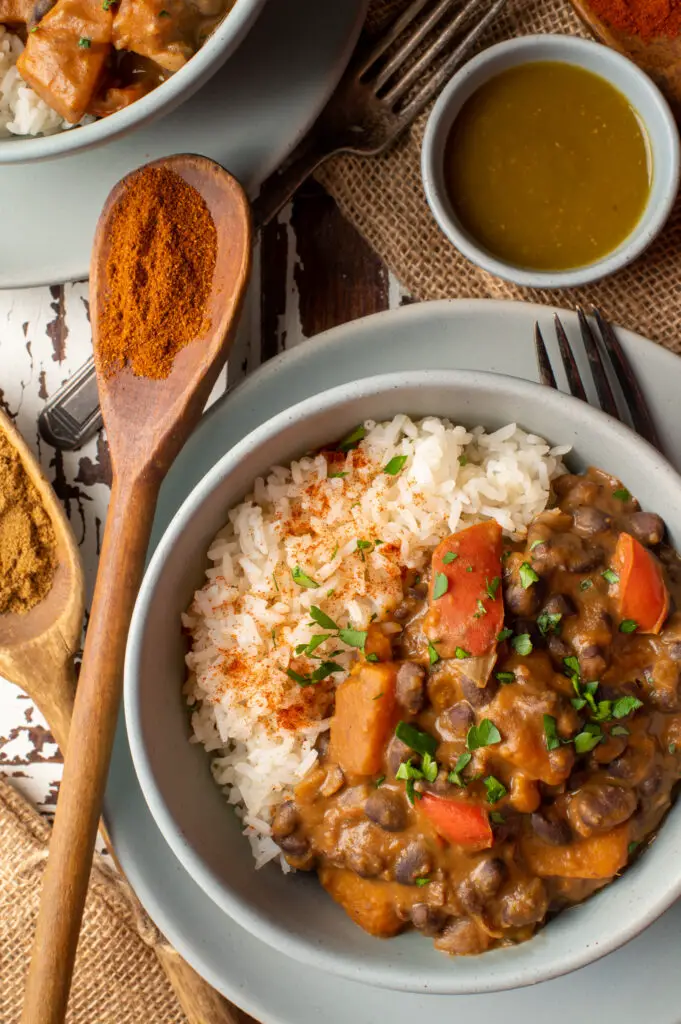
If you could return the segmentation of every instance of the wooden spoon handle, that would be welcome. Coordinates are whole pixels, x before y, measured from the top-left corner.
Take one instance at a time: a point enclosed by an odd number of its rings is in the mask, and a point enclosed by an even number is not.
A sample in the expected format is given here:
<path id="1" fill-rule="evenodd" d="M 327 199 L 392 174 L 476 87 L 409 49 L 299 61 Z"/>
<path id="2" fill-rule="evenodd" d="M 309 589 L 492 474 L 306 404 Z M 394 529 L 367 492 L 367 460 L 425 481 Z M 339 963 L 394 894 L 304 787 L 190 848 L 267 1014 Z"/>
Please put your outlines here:
<path id="1" fill-rule="evenodd" d="M 159 485 L 156 473 L 134 479 L 114 480 L 95 591 L 85 645 L 47 866 L 45 871 L 33 953 L 28 974 L 22 1018 L 23 1024 L 62 1024 L 65 1016 L 77 945 L 120 702 L 126 640 L 134 604 L 141 581 Z"/>

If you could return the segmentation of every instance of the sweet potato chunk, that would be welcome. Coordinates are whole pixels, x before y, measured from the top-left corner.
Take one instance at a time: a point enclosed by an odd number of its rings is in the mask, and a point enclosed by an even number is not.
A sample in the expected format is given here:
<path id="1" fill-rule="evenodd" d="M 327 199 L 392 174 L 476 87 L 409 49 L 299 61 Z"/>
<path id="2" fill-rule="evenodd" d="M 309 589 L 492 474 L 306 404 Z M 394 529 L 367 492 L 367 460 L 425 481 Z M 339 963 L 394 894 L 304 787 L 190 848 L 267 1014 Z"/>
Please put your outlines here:
<path id="1" fill-rule="evenodd" d="M 629 829 L 627 823 L 607 833 L 597 834 L 566 846 L 548 845 L 534 836 L 526 836 L 522 841 L 522 850 L 523 856 L 530 870 L 541 877 L 558 877 L 588 879 L 608 879 L 613 877 L 626 865 L 628 857 Z"/>
<path id="2" fill-rule="evenodd" d="M 196 11 L 183 0 L 120 0 L 113 27 L 113 44 L 116 49 L 129 50 L 149 58 L 170 72 L 178 71 L 193 55 L 195 48 L 192 44 L 192 32 L 196 22 Z"/>
<path id="3" fill-rule="evenodd" d="M 339 686 L 336 695 L 335 711 L 330 725 L 330 759 L 339 765 L 346 774 L 371 775 L 381 768 L 384 748 L 389 734 L 395 724 L 395 684 L 397 672 L 395 663 L 362 663 L 355 668 L 349 678 Z"/>
<path id="4" fill-rule="evenodd" d="M 397 934 L 405 927 L 405 922 L 398 916 L 395 898 L 394 887 L 388 883 L 362 878 L 350 870 L 324 866 L 319 871 L 320 881 L 329 894 L 340 904 L 351 919 L 371 935 L 387 938 Z"/>
<path id="5" fill-rule="evenodd" d="M 35 4 L 35 0 L 0 0 L 0 24 L 5 25 L 22 25 L 30 23 L 33 19 L 33 12 Z"/>
<path id="6" fill-rule="evenodd" d="M 28 35 L 26 47 L 17 64 L 21 76 L 47 104 L 69 122 L 76 123 L 82 118 L 88 108 L 100 82 L 111 47 L 113 14 L 110 10 L 104 10 L 102 0 L 58 0 L 54 8 L 43 17 L 35 31 Z"/>

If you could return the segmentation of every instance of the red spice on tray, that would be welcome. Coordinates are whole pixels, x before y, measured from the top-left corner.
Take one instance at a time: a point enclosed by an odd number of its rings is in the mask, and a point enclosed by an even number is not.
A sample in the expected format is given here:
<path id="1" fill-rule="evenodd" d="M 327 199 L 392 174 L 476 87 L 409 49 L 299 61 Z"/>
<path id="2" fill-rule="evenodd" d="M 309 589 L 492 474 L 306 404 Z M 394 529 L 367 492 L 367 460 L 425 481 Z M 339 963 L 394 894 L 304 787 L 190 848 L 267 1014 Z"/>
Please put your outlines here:
<path id="1" fill-rule="evenodd" d="M 589 0 L 592 12 L 613 29 L 631 36 L 638 36 L 645 41 L 657 38 L 675 38 L 681 35 L 681 0 Z"/>

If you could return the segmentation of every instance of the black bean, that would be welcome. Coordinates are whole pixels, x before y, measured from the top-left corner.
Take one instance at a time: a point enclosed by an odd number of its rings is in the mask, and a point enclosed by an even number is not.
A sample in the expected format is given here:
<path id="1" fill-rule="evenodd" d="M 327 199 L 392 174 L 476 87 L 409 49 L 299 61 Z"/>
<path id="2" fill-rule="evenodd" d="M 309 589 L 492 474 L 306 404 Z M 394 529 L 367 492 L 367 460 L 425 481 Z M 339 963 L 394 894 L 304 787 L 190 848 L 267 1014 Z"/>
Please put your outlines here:
<path id="1" fill-rule="evenodd" d="M 667 653 L 670 659 L 674 661 L 681 661 L 681 641 L 675 641 L 667 644 Z"/>
<path id="2" fill-rule="evenodd" d="M 457 886 L 456 895 L 458 903 L 458 908 L 461 912 L 472 915 L 476 915 L 481 913 L 484 905 L 484 900 L 481 894 L 470 879 L 465 879 Z"/>
<path id="3" fill-rule="evenodd" d="M 353 847 L 346 852 L 345 857 L 346 868 L 347 867 L 361 877 L 366 878 L 373 878 L 377 876 L 382 872 L 384 865 L 383 861 L 379 853 L 370 849 L 362 847 Z"/>
<path id="4" fill-rule="evenodd" d="M 322 760 L 326 758 L 328 752 L 330 741 L 330 734 L 328 730 L 319 735 L 315 744 L 315 749 L 318 751 L 319 757 Z"/>
<path id="5" fill-rule="evenodd" d="M 453 733 L 460 735 L 467 734 L 468 730 L 475 720 L 475 714 L 470 703 L 466 701 L 460 701 L 444 711 L 449 726 Z"/>
<path id="6" fill-rule="evenodd" d="M 601 510 L 592 506 L 580 506 L 572 512 L 574 528 L 577 533 L 584 537 L 590 537 L 598 533 L 608 530 L 613 518 Z"/>
<path id="7" fill-rule="evenodd" d="M 655 546 L 661 542 L 665 533 L 665 525 L 663 519 L 657 514 L 639 511 L 628 514 L 623 521 L 625 530 L 646 546 Z"/>
<path id="8" fill-rule="evenodd" d="M 569 571 L 577 573 L 582 573 L 590 571 L 603 563 L 604 555 L 602 550 L 599 547 L 592 546 L 579 552 L 573 552 L 567 567 Z"/>
<path id="9" fill-rule="evenodd" d="M 599 679 L 608 668 L 608 661 L 603 650 L 596 645 L 591 644 L 581 649 L 579 656 L 579 661 L 581 674 L 583 681 L 591 681 Z"/>
<path id="10" fill-rule="evenodd" d="M 462 673 L 460 680 L 461 687 L 463 695 L 474 708 L 481 708 L 489 704 L 496 694 L 500 683 L 492 676 L 487 682 L 484 687 L 478 687 L 474 681 Z"/>
<path id="11" fill-rule="evenodd" d="M 477 925 L 474 921 L 464 918 L 453 920 L 435 940 L 434 945 L 439 950 L 454 955 L 474 955 L 484 952 L 489 946 L 489 938 Z"/>
<path id="12" fill-rule="evenodd" d="M 637 802 L 636 793 L 612 784 L 583 789 L 572 796 L 568 809 L 568 818 L 574 830 L 585 838 L 597 833 L 608 831 L 630 818 L 636 808 Z"/>
<path id="13" fill-rule="evenodd" d="M 607 769 L 608 774 L 618 779 L 630 780 L 636 777 L 639 771 L 638 760 L 634 754 L 628 752 L 616 758 L 608 764 Z"/>
<path id="14" fill-rule="evenodd" d="M 540 878 L 518 881 L 511 891 L 502 896 L 500 902 L 500 917 L 502 925 L 506 927 L 522 927 L 539 922 L 543 919 L 547 911 L 549 902 L 545 887 Z"/>
<path id="15" fill-rule="evenodd" d="M 433 937 L 439 934 L 442 930 L 448 917 L 440 910 L 429 906 L 425 903 L 416 903 L 411 909 L 411 920 L 414 927 L 427 936 Z"/>
<path id="16" fill-rule="evenodd" d="M 35 25 L 55 6 L 56 0 L 36 0 L 33 7 L 32 18 L 32 24 Z"/>
<path id="17" fill-rule="evenodd" d="M 660 789 L 663 781 L 661 770 L 659 766 L 654 766 L 646 777 L 639 783 L 639 791 L 643 797 L 649 798 L 654 797 Z"/>
<path id="18" fill-rule="evenodd" d="M 271 828 L 273 839 L 278 840 L 291 835 L 295 831 L 299 824 L 300 818 L 293 802 L 288 800 L 281 803 L 275 810 Z"/>
<path id="19" fill-rule="evenodd" d="M 546 642 L 552 659 L 554 663 L 558 668 L 563 669 L 564 665 L 564 659 L 574 654 L 572 647 L 555 634 L 550 634 L 547 638 Z"/>
<path id="20" fill-rule="evenodd" d="M 422 840 L 414 840 L 401 851 L 395 863 L 394 874 L 397 882 L 407 885 L 414 884 L 417 878 L 428 875 L 432 868 L 433 863 L 429 850 Z"/>
<path id="21" fill-rule="evenodd" d="M 505 862 L 496 857 L 489 857 L 480 861 L 472 871 L 469 877 L 478 892 L 485 898 L 495 895 L 507 877 L 507 868 Z"/>
<path id="22" fill-rule="evenodd" d="M 301 833 L 294 833 L 277 840 L 278 844 L 282 850 L 286 853 L 296 857 L 300 857 L 306 854 L 309 848 L 309 842 Z"/>
<path id="23" fill-rule="evenodd" d="M 571 842 L 572 834 L 569 825 L 563 819 L 549 819 L 539 812 L 536 812 L 531 815 L 531 821 L 532 827 L 536 835 L 544 842 L 551 845 L 566 845 Z"/>
<path id="24" fill-rule="evenodd" d="M 577 610 L 574 601 L 567 595 L 558 593 L 553 595 L 547 600 L 541 612 L 551 615 L 560 615 L 565 618 L 576 614 Z"/>
<path id="25" fill-rule="evenodd" d="M 379 788 L 370 795 L 365 804 L 365 812 L 368 818 L 377 824 L 385 831 L 394 832 L 402 831 L 407 825 L 407 809 L 403 796 L 396 791 L 384 788 Z"/>
<path id="26" fill-rule="evenodd" d="M 407 661 L 402 664 L 397 673 L 395 694 L 398 703 L 409 713 L 415 715 L 422 709 L 424 701 L 424 684 L 426 672 L 421 665 Z"/>
<path id="27" fill-rule="evenodd" d="M 394 735 L 388 746 L 386 754 L 386 759 L 389 772 L 392 777 L 395 777 L 401 763 L 405 762 L 415 754 L 408 746 Z"/>
<path id="28" fill-rule="evenodd" d="M 513 615 L 517 615 L 530 616 L 534 614 L 539 606 L 540 596 L 536 583 L 526 589 L 519 584 L 513 583 L 505 587 L 504 592 L 504 600 L 505 608 Z"/>

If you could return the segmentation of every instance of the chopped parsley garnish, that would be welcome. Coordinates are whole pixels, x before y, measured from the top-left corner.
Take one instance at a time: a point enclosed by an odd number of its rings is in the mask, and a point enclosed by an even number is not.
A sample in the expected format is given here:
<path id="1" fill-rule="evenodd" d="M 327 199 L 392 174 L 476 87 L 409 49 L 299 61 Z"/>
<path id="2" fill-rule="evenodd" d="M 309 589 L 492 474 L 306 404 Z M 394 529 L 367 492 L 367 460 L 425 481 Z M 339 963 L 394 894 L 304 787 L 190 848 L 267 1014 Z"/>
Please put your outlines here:
<path id="1" fill-rule="evenodd" d="M 603 733 L 601 727 L 594 723 L 588 723 L 584 728 L 574 739 L 575 750 L 577 754 L 587 753 L 592 750 L 600 743 L 603 738 Z"/>
<path id="2" fill-rule="evenodd" d="M 423 876 L 415 879 L 415 886 L 422 887 L 428 885 L 430 882 L 430 878 L 427 876 Z"/>
<path id="3" fill-rule="evenodd" d="M 513 633 L 512 629 L 508 628 L 504 628 L 498 633 L 497 638 L 497 642 L 502 642 L 512 637 Z"/>
<path id="4" fill-rule="evenodd" d="M 458 558 L 458 554 L 450 551 L 444 555 L 442 560 L 444 564 L 450 564 Z"/>
<path id="5" fill-rule="evenodd" d="M 170 12 L 164 9 L 162 9 L 159 13 L 159 17 L 171 17 Z"/>
<path id="6" fill-rule="evenodd" d="M 579 586 L 581 591 L 585 591 L 589 589 L 593 586 L 593 580 L 590 578 L 588 578 L 582 581 L 581 581 Z"/>
<path id="7" fill-rule="evenodd" d="M 628 844 L 628 855 L 630 856 L 633 854 L 640 844 L 640 841 L 633 841 Z"/>
<path id="8" fill-rule="evenodd" d="M 369 663 L 370 662 L 374 663 L 379 661 L 379 658 L 377 654 L 373 652 L 370 653 L 366 655 L 366 659 Z"/>
<path id="9" fill-rule="evenodd" d="M 374 783 L 375 787 L 378 788 L 385 782 L 386 777 L 387 776 L 383 775 L 377 778 Z"/>
<path id="10" fill-rule="evenodd" d="M 307 644 L 301 644 L 296 647 L 295 650 L 296 655 L 306 654 L 308 656 L 312 655 L 316 649 L 333 634 L 314 634 Z"/>
<path id="11" fill-rule="evenodd" d="M 425 779 L 432 784 L 437 778 L 439 768 L 437 763 L 427 751 L 422 758 L 421 770 Z"/>
<path id="12" fill-rule="evenodd" d="M 626 619 L 621 622 L 619 627 L 619 631 L 626 634 L 630 634 L 635 632 L 638 628 L 638 624 L 635 620 L 631 619 Z"/>
<path id="13" fill-rule="evenodd" d="M 526 656 L 532 653 L 533 647 L 530 635 L 531 634 L 525 633 L 514 637 L 511 643 L 512 646 L 517 653 L 522 656 Z"/>
<path id="14" fill-rule="evenodd" d="M 466 455 L 463 454 L 458 457 L 458 462 L 461 467 L 465 467 L 468 463 L 468 459 Z"/>
<path id="15" fill-rule="evenodd" d="M 373 548 L 372 542 L 362 539 L 357 539 L 357 549 L 363 562 L 365 560 L 365 551 L 369 551 Z"/>
<path id="16" fill-rule="evenodd" d="M 429 642 L 427 647 L 430 665 L 436 664 L 440 659 L 439 655 L 433 644 Z"/>
<path id="17" fill-rule="evenodd" d="M 632 696 L 625 696 L 617 700 L 613 703 L 612 712 L 614 718 L 619 719 L 626 717 L 634 711 L 643 706 L 643 702 L 637 698 Z"/>
<path id="18" fill-rule="evenodd" d="M 455 649 L 455 657 L 460 660 L 466 659 L 471 657 L 470 653 L 461 647 L 457 646 Z"/>
<path id="19" fill-rule="evenodd" d="M 435 754 L 438 746 L 438 742 L 436 738 L 429 734 L 404 721 L 400 721 L 397 726 L 395 732 L 396 736 L 411 749 L 423 755 L 429 754 L 432 758 Z"/>
<path id="20" fill-rule="evenodd" d="M 341 641 L 349 646 L 363 650 L 367 639 L 367 632 L 348 628 L 340 629 L 338 634 Z"/>
<path id="21" fill-rule="evenodd" d="M 384 696 L 384 692 L 382 691 L 381 691 L 372 698 L 372 700 L 377 700 Z"/>
<path id="22" fill-rule="evenodd" d="M 91 39 L 87 37 L 81 37 L 78 41 L 78 47 L 87 49 L 91 47 L 92 43 Z"/>
<path id="23" fill-rule="evenodd" d="M 500 583 L 500 577 L 496 576 L 490 581 L 486 578 L 485 583 L 486 584 L 485 588 L 487 594 L 491 600 L 495 600 L 497 595 L 498 590 Z"/>
<path id="24" fill-rule="evenodd" d="M 560 740 L 557 734 L 556 727 L 557 723 L 555 717 L 544 713 L 543 717 L 543 721 L 546 749 L 550 751 L 560 748 Z"/>
<path id="25" fill-rule="evenodd" d="M 471 566 L 467 566 L 465 570 L 468 573 L 472 573 L 473 571 L 473 567 Z"/>
<path id="26" fill-rule="evenodd" d="M 491 775 L 482 780 L 486 790 L 486 798 L 488 803 L 493 804 L 497 803 L 506 795 L 507 791 L 506 787 L 497 779 Z"/>
<path id="27" fill-rule="evenodd" d="M 433 588 L 433 600 L 437 600 L 441 597 L 448 591 L 449 583 L 448 577 L 443 573 L 436 573 Z"/>
<path id="28" fill-rule="evenodd" d="M 461 774 L 470 762 L 472 758 L 472 753 L 462 753 L 457 760 L 453 770 L 448 773 L 448 781 L 461 787 L 465 787 L 466 783 L 463 779 Z"/>
<path id="29" fill-rule="evenodd" d="M 620 577 L 615 571 L 608 567 L 601 575 L 609 584 L 613 585 L 619 582 Z"/>
<path id="30" fill-rule="evenodd" d="M 541 634 L 546 637 L 548 634 L 558 632 L 558 628 L 562 617 L 562 613 L 552 613 L 542 612 L 537 619 L 537 624 Z"/>
<path id="31" fill-rule="evenodd" d="M 107 11 L 111 9 L 111 8 L 118 0 L 103 0 L 102 6 L 103 10 Z"/>
<path id="32" fill-rule="evenodd" d="M 539 582 L 539 576 L 530 565 L 527 561 L 521 564 L 519 571 L 520 581 L 523 588 L 527 589 L 534 583 Z"/>
<path id="33" fill-rule="evenodd" d="M 668 745 L 668 750 L 669 754 L 673 755 L 677 752 L 677 747 L 676 743 L 673 742 Z"/>
<path id="34" fill-rule="evenodd" d="M 366 431 L 363 425 L 358 425 L 338 446 L 338 450 L 342 452 L 347 452 L 356 447 L 359 443 L 366 435 Z"/>
<path id="35" fill-rule="evenodd" d="M 515 680 L 515 674 L 511 672 L 500 671 L 495 673 L 495 677 L 500 683 L 505 684 L 513 683 Z"/>
<path id="36" fill-rule="evenodd" d="M 300 566 L 295 566 L 291 571 L 291 577 L 295 583 L 302 587 L 310 589 L 317 589 L 320 585 L 310 577 L 304 573 Z"/>
<path id="37" fill-rule="evenodd" d="M 618 489 L 613 492 L 613 497 L 623 502 L 629 501 L 631 498 L 631 493 L 625 488 L 623 487 Z"/>
<path id="38" fill-rule="evenodd" d="M 615 725 L 610 731 L 612 736 L 626 736 L 631 735 L 629 731 L 625 726 L 619 725 Z"/>
<path id="39" fill-rule="evenodd" d="M 534 541 L 531 543 L 529 551 L 531 552 L 533 551 L 539 546 L 546 542 L 542 539 L 538 539 Z"/>
<path id="40" fill-rule="evenodd" d="M 348 475 L 348 471 L 339 471 L 328 474 L 328 479 L 344 478 Z"/>
<path id="41" fill-rule="evenodd" d="M 472 725 L 467 732 L 466 744 L 468 751 L 473 751 L 479 748 L 494 745 L 501 742 L 501 735 L 498 729 L 490 719 L 484 718 L 479 725 Z"/>
<path id="42" fill-rule="evenodd" d="M 273 627 L 271 630 L 271 637 L 273 645 L 275 649 L 277 648 L 276 631 L 277 630 Z"/>
<path id="43" fill-rule="evenodd" d="M 484 605 L 481 599 L 477 599 L 476 606 L 477 610 L 474 614 L 473 618 L 480 618 L 487 614 L 487 610 Z"/>
<path id="44" fill-rule="evenodd" d="M 567 669 L 570 676 L 577 676 L 578 682 L 581 677 L 579 662 L 577 656 L 571 656 L 563 659 L 564 664 Z"/>
<path id="45" fill-rule="evenodd" d="M 338 630 L 337 624 L 317 606 L 311 606 L 310 611 L 310 617 L 320 626 L 325 629 L 334 630 Z"/>
<path id="46" fill-rule="evenodd" d="M 330 675 L 334 673 L 344 671 L 343 667 L 336 663 L 331 661 L 323 661 L 311 675 L 304 676 L 289 668 L 286 671 L 287 676 L 302 686 L 314 685 L 322 681 Z"/>
<path id="47" fill-rule="evenodd" d="M 392 457 L 382 471 L 386 474 L 395 476 L 399 474 L 403 468 L 407 460 L 408 456 L 406 454 Z"/>
<path id="48" fill-rule="evenodd" d="M 414 788 L 414 779 L 423 779 L 423 773 L 417 768 L 413 766 L 411 760 L 404 762 L 400 765 L 396 774 L 396 778 L 406 782 L 405 788 L 408 801 L 413 806 L 416 797 L 421 798 L 421 794 L 417 793 Z"/>
<path id="49" fill-rule="evenodd" d="M 502 813 L 497 811 L 491 811 L 489 815 L 490 820 L 494 824 L 504 824 L 506 819 Z"/>

